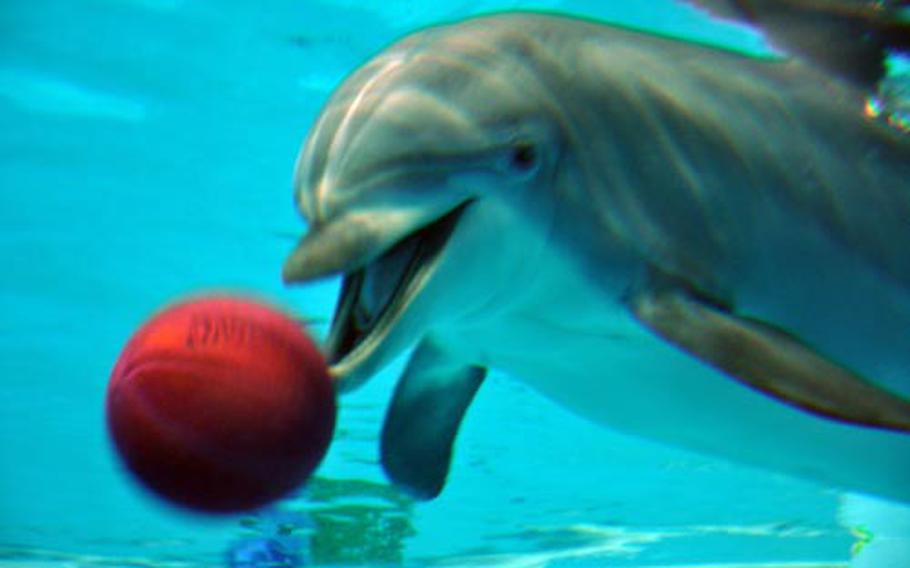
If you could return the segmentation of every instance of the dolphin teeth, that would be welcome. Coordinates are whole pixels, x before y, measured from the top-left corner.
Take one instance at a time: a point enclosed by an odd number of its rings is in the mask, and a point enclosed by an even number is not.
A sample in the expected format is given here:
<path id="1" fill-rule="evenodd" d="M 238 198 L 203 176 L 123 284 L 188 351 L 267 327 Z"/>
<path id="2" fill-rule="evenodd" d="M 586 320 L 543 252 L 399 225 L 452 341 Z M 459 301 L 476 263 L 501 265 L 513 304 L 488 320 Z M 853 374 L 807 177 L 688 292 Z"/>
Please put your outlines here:
<path id="1" fill-rule="evenodd" d="M 422 256 L 421 237 L 425 230 L 421 230 L 406 237 L 381 256 L 366 266 L 345 276 L 328 343 L 329 364 L 335 364 L 359 346 L 370 334 L 412 278 Z"/>
<path id="2" fill-rule="evenodd" d="M 352 324 L 352 319 L 351 315 L 356 305 L 363 276 L 362 269 L 344 276 L 342 285 L 325 348 L 328 364 L 333 365 L 338 363 L 345 353 L 351 352 L 361 339 L 358 326 Z"/>
<path id="3" fill-rule="evenodd" d="M 419 291 L 422 279 L 420 275 L 431 269 L 453 230 L 457 221 L 467 204 L 465 203 L 427 225 L 406 236 L 379 257 L 360 269 L 345 275 L 326 345 L 327 358 L 330 365 L 335 365 L 362 347 L 373 335 L 382 335 Z"/>
<path id="4" fill-rule="evenodd" d="M 405 276 L 418 256 L 417 252 L 420 247 L 420 237 L 418 233 L 404 239 L 394 246 L 377 261 L 365 266 L 363 278 L 354 312 L 354 323 L 364 331 L 371 329 L 384 307 L 389 305 L 397 290 L 403 284 Z"/>

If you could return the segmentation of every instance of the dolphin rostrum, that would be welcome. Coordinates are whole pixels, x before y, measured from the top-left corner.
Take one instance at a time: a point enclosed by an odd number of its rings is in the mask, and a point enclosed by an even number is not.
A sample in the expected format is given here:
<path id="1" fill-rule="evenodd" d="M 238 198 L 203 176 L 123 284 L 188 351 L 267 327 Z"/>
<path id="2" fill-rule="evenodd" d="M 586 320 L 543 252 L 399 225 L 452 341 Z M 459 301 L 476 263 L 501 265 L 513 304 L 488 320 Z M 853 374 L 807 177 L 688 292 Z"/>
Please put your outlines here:
<path id="1" fill-rule="evenodd" d="M 630 434 L 846 488 L 910 502 L 910 137 L 884 120 L 864 114 L 869 75 L 834 72 L 806 57 L 763 59 L 569 17 L 511 12 L 425 29 L 394 44 L 348 77 L 328 101 L 303 148 L 296 170 L 296 200 L 310 227 L 284 267 L 284 280 L 297 283 L 343 273 L 342 290 L 326 348 L 340 391 L 356 388 L 402 351 L 417 345 L 393 396 L 382 433 L 382 463 L 392 480 L 422 497 L 435 497 L 443 487 L 459 425 L 488 368 L 499 368 L 587 418 Z"/>

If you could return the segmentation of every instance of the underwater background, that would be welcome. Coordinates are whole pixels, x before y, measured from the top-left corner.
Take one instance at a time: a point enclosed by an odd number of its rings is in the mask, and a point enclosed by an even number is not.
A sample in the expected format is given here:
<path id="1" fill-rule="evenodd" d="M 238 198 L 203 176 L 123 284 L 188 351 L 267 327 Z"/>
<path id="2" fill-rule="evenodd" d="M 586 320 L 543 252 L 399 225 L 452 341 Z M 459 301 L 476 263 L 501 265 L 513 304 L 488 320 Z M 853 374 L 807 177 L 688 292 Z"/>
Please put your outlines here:
<path id="1" fill-rule="evenodd" d="M 842 566 L 856 538 L 837 523 L 838 492 L 621 436 L 582 421 L 505 376 L 493 374 L 472 407 L 460 435 L 448 487 L 438 500 L 419 504 L 388 485 L 378 465 L 378 431 L 400 364 L 392 366 L 363 389 L 343 399 L 335 441 L 315 478 L 294 497 L 261 514 L 214 519 L 191 515 L 155 501 L 127 476 L 113 454 L 104 426 L 103 401 L 111 367 L 131 332 L 156 310 L 188 295 L 223 290 L 263 298 L 315 322 L 312 332 L 322 335 L 335 303 L 338 281 L 287 290 L 280 281 L 281 263 L 304 227 L 291 202 L 291 175 L 298 148 L 333 86 L 391 40 L 427 24 L 513 7 L 558 10 L 764 55 L 770 52 L 756 33 L 716 22 L 671 0 L 567 1 L 272 0 L 265 2 L 198 0 L 1 0 L 0 5 L 0 407 L 0 567 L 402 566 L 592 567 L 745 566 Z"/>

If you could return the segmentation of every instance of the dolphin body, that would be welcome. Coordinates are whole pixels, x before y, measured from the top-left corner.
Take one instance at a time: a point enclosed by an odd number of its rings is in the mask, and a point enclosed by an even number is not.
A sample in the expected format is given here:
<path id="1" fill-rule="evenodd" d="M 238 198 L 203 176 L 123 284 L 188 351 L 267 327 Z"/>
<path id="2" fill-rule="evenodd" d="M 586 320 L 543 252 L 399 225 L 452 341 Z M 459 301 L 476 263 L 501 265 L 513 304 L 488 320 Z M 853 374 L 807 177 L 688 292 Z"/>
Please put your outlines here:
<path id="1" fill-rule="evenodd" d="M 381 435 L 382 464 L 392 480 L 420 497 L 434 498 L 444 487 L 458 426 L 489 367 L 504 371 L 586 418 L 626 433 L 840 487 L 910 501 L 910 136 L 863 112 L 867 86 L 813 65 L 808 59 L 767 60 L 578 19 L 537 13 L 506 13 L 418 31 L 391 46 L 347 78 L 326 104 L 301 152 L 295 173 L 296 200 L 310 227 L 284 267 L 284 280 L 298 283 L 343 273 L 342 291 L 325 350 L 341 392 L 357 387 L 408 347 L 416 345 L 393 396 Z"/>

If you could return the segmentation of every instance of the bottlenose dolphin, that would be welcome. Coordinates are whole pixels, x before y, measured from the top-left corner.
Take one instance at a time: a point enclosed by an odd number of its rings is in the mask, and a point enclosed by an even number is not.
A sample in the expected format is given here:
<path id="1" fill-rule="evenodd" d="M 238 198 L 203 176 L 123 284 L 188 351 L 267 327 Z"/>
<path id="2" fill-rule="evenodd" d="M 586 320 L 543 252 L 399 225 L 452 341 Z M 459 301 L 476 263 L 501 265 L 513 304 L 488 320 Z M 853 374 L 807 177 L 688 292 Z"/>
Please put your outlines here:
<path id="1" fill-rule="evenodd" d="M 284 266 L 284 279 L 295 284 L 343 273 L 343 287 L 325 349 L 341 392 L 357 387 L 407 348 L 417 345 L 395 391 L 382 432 L 382 464 L 393 481 L 428 499 L 442 491 L 459 425 L 488 368 L 501 369 L 585 417 L 623 432 L 841 487 L 910 503 L 910 137 L 881 118 L 863 114 L 869 78 L 857 81 L 805 59 L 768 60 L 570 17 L 509 12 L 421 30 L 395 43 L 348 77 L 327 102 L 300 154 L 295 177 L 296 201 L 310 228 Z"/>

